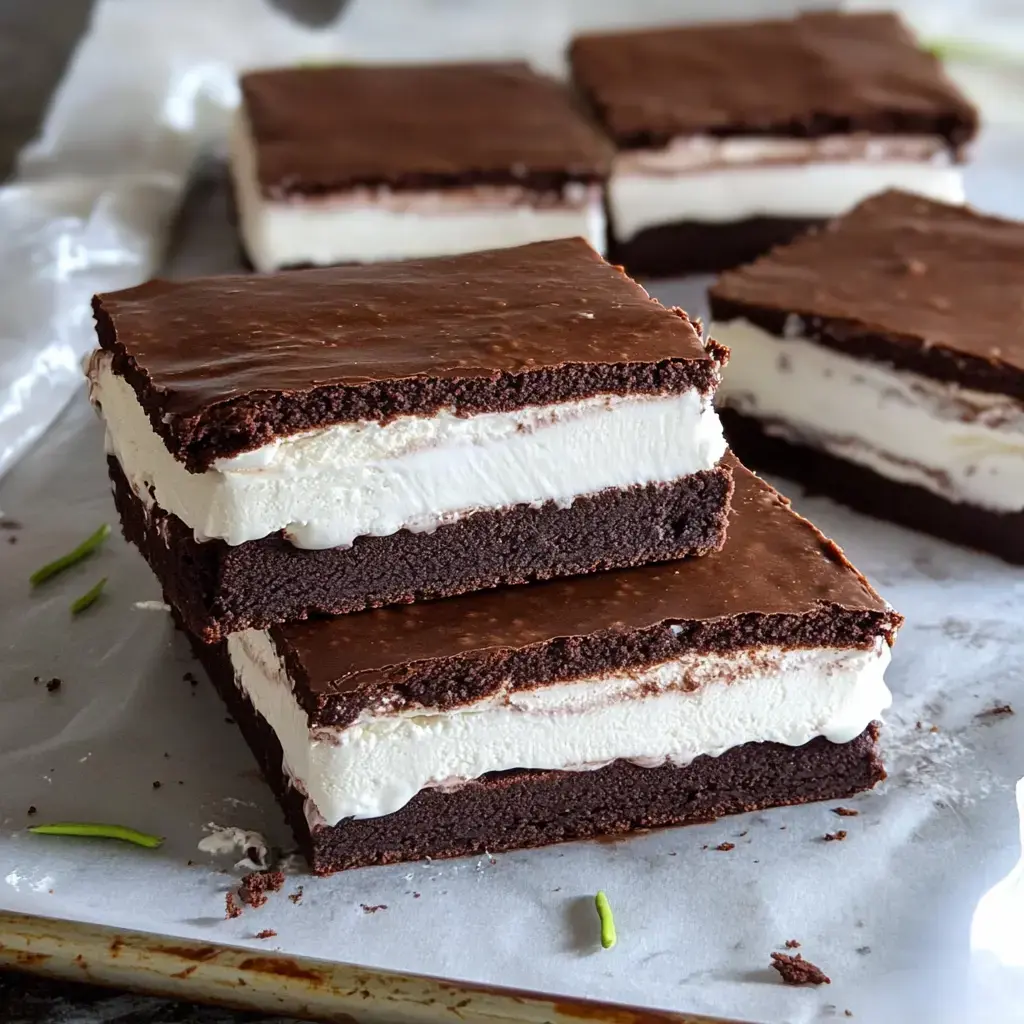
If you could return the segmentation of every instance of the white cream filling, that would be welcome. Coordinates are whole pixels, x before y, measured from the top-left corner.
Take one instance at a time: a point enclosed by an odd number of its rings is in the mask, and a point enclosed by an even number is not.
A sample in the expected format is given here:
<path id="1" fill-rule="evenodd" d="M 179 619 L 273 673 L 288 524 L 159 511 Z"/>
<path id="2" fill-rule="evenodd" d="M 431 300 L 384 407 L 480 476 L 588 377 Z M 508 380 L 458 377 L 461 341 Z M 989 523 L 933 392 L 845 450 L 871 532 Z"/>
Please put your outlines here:
<path id="1" fill-rule="evenodd" d="M 268 633 L 250 630 L 231 635 L 227 642 L 236 682 L 279 738 L 287 771 L 329 825 L 348 817 L 369 818 L 396 812 L 423 788 L 455 785 L 490 772 L 519 768 L 580 770 L 598 767 L 618 758 L 652 766 L 669 762 L 683 766 L 702 754 L 714 756 L 746 742 L 767 741 L 799 746 L 820 735 L 840 744 L 854 739 L 889 706 L 892 698 L 882 678 L 891 653 L 882 637 L 868 650 L 759 648 L 722 655 L 689 654 L 651 668 L 549 685 L 526 691 L 505 690 L 472 705 L 444 712 L 423 708 L 397 713 L 369 713 L 345 728 L 310 729 L 306 714 L 295 700 L 285 667 Z"/>
<path id="2" fill-rule="evenodd" d="M 608 188 L 608 202 L 613 234 L 620 241 L 627 241 L 644 229 L 677 222 L 728 223 L 755 217 L 826 219 L 844 214 L 868 197 L 888 189 L 900 189 L 944 202 L 961 203 L 965 200 L 960 170 L 951 164 L 942 140 L 925 137 L 891 137 L 835 136 L 817 140 L 758 138 L 709 139 L 704 137 L 680 139 L 661 150 L 624 151 L 616 156 Z"/>
<path id="3" fill-rule="evenodd" d="M 256 450 L 217 461 L 209 471 L 193 473 L 171 455 L 151 425 L 131 386 L 112 371 L 108 355 L 100 354 L 90 363 L 91 394 L 106 420 L 108 448 L 116 456 L 135 494 L 182 519 L 200 541 L 218 538 L 235 545 L 283 531 L 297 547 L 315 549 L 350 545 L 360 535 L 386 536 L 403 529 L 426 532 L 480 510 L 552 501 L 565 508 L 578 497 L 607 489 L 668 482 L 715 466 L 725 453 L 725 440 L 710 398 L 694 390 L 675 395 L 601 396 L 578 401 L 463 417 L 446 410 L 430 416 L 404 416 L 385 424 L 372 421 L 340 424 L 276 440 Z"/>
<path id="4" fill-rule="evenodd" d="M 998 512 L 1016 512 L 1024 509 L 1024 403 L 996 394 L 970 390 L 874 362 L 853 358 L 800 337 L 803 325 L 793 316 L 782 339 L 742 319 L 714 324 L 710 332 L 733 352 L 716 398 L 720 406 L 759 420 L 767 434 L 810 446 L 868 468 L 889 479 L 920 486 L 952 502 L 967 503 Z"/>
<path id="5" fill-rule="evenodd" d="M 558 203 L 538 202 L 529 190 L 516 186 L 400 192 L 361 189 L 338 196 L 276 200 L 263 195 L 258 183 L 254 143 L 246 119 L 239 113 L 231 139 L 231 166 L 240 231 L 248 254 L 257 270 L 265 272 L 302 264 L 327 265 L 429 257 L 516 246 L 532 242 L 565 237 L 584 237 L 598 252 L 605 252 L 606 230 L 602 191 L 599 185 L 569 184 Z"/>

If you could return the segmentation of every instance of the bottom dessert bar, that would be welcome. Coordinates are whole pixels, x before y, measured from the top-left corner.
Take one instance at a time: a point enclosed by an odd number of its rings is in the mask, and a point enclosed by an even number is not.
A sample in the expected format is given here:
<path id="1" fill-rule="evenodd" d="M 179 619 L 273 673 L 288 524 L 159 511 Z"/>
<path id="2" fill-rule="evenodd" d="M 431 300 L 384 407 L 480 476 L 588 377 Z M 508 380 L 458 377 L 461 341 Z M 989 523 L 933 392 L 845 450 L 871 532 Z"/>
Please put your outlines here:
<path id="1" fill-rule="evenodd" d="M 736 491 L 725 548 L 703 558 L 481 592 L 475 595 L 237 632 L 218 645 L 192 643 L 263 767 L 315 871 L 528 846 L 698 821 L 752 809 L 848 796 L 882 779 L 874 723 L 892 700 L 883 677 L 900 619 L 829 541 L 768 485 L 733 462 Z"/>
<path id="2" fill-rule="evenodd" d="M 642 230 L 627 241 L 612 243 L 608 260 L 623 265 L 633 276 L 661 278 L 721 271 L 749 262 L 773 248 L 791 241 L 808 230 L 824 223 L 821 219 L 758 217 L 740 221 L 721 223 L 683 222 L 661 225 Z"/>
<path id="3" fill-rule="evenodd" d="M 812 447 L 793 443 L 766 433 L 760 421 L 726 408 L 719 412 L 729 441 L 736 453 L 754 468 L 793 480 L 807 488 L 810 493 L 832 498 L 859 512 L 927 533 L 948 541 L 995 555 L 1013 564 L 1024 564 L 1024 513 L 1000 513 L 965 503 L 951 502 L 921 487 L 889 479 L 867 468 Z"/>
<path id="4" fill-rule="evenodd" d="M 886 776 L 877 750 L 878 726 L 874 723 L 852 742 L 837 744 L 820 737 L 798 748 L 771 742 L 742 744 L 717 757 L 700 756 L 687 766 L 640 767 L 622 760 L 589 772 L 517 770 L 492 773 L 453 790 L 423 789 L 399 811 L 376 818 L 346 820 L 334 826 L 309 822 L 303 794 L 294 788 L 283 768 L 283 750 L 274 732 L 237 686 L 225 644 L 208 645 L 192 639 L 193 648 L 246 739 L 284 812 L 299 846 L 315 873 L 325 875 L 345 869 L 428 858 L 438 859 L 532 847 L 668 826 L 705 823 L 723 816 L 780 806 L 846 798 L 874 786 Z"/>
<path id="5" fill-rule="evenodd" d="M 184 522 L 154 505 L 147 507 L 131 489 L 117 460 L 108 456 L 108 469 L 125 538 L 140 549 L 161 583 L 167 601 L 177 610 L 188 630 L 211 642 L 238 630 L 305 618 L 311 614 L 343 614 L 363 609 L 452 596 L 476 590 L 649 563 L 705 553 L 722 547 L 733 480 L 726 464 L 668 483 L 609 490 L 577 499 L 565 509 L 550 501 L 539 508 L 522 505 L 499 511 L 483 511 L 430 532 L 403 531 L 384 537 L 361 536 L 349 547 L 304 551 L 278 535 L 233 546 L 218 539 L 199 543 Z"/>

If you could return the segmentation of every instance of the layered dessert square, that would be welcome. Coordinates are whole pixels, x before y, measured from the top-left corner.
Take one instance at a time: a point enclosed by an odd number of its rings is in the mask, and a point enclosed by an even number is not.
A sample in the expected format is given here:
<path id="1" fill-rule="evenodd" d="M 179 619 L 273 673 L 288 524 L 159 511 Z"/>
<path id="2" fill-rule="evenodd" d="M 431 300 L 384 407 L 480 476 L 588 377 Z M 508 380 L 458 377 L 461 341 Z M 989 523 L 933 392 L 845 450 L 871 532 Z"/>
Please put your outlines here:
<path id="1" fill-rule="evenodd" d="M 231 141 L 231 165 L 239 228 L 245 253 L 256 270 L 436 256 L 522 244 L 552 238 L 582 236 L 603 252 L 605 231 L 602 191 L 612 147 L 578 109 L 564 85 L 534 72 L 525 64 L 485 64 L 405 66 L 315 66 L 256 72 L 241 77 L 242 101 Z"/>
<path id="2" fill-rule="evenodd" d="M 706 558 L 600 574 L 234 634 L 218 645 L 193 644 L 287 814 L 299 844 L 317 873 L 425 857 L 451 857 L 693 822 L 772 806 L 848 797 L 885 777 L 876 747 L 877 719 L 891 699 L 883 677 L 900 619 L 837 549 L 767 484 L 737 465 L 736 495 L 725 549 Z"/>
<path id="3" fill-rule="evenodd" d="M 106 423 L 109 467 L 125 535 L 142 550 L 188 629 L 211 642 L 234 630 L 535 580 L 707 553 L 723 545 L 732 483 L 713 397 L 727 353 L 700 333 L 682 310 L 665 308 L 578 238 L 429 260 L 147 284 L 94 299 L 99 345 L 90 362 L 91 395 Z"/>
<path id="4" fill-rule="evenodd" d="M 745 262 L 815 224 L 847 212 L 862 199 L 892 187 L 951 202 L 963 199 L 959 163 L 977 128 L 977 113 L 895 15 L 822 12 L 779 21 L 747 22 L 581 36 L 572 43 L 570 55 L 574 79 L 618 147 L 607 191 L 613 256 L 634 274 L 660 276 L 721 269 Z"/>
<path id="5" fill-rule="evenodd" d="M 724 274 L 709 294 L 716 333 L 733 349 L 730 371 L 717 396 L 729 441 L 749 464 L 783 474 L 865 512 L 1024 564 L 1024 225 L 899 192 L 890 192 L 869 200 L 818 234 L 806 236 L 748 266 Z"/>

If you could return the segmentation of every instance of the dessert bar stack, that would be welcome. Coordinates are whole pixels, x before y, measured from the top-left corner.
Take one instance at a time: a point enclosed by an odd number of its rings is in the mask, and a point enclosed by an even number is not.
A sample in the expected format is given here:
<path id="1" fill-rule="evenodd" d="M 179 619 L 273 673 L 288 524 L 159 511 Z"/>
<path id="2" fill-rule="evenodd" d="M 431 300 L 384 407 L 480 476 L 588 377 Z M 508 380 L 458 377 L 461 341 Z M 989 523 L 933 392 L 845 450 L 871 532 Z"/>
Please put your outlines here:
<path id="1" fill-rule="evenodd" d="M 89 367 L 92 395 L 107 424 L 109 468 L 124 531 L 149 561 L 176 616 L 249 743 L 315 871 L 520 847 L 694 821 L 775 805 L 847 796 L 882 779 L 875 724 L 890 698 L 882 677 L 900 619 L 830 542 L 728 453 L 712 401 L 727 354 L 681 311 L 663 307 L 579 238 L 439 258 L 147 285 L 95 298 L 99 345 Z"/>

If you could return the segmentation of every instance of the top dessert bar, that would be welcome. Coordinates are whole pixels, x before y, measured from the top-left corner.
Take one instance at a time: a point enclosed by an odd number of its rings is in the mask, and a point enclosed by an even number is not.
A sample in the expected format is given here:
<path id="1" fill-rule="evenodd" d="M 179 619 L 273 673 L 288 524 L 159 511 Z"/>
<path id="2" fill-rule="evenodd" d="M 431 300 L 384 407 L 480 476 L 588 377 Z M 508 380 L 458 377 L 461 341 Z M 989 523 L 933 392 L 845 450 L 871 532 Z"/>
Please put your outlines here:
<path id="1" fill-rule="evenodd" d="M 609 189 L 610 223 L 622 257 L 633 272 L 661 272 L 729 265 L 790 236 L 799 226 L 844 213 L 861 199 L 892 186 L 955 201 L 963 196 L 954 163 L 977 130 L 977 113 L 944 74 L 936 57 L 921 48 L 897 17 L 888 13 L 852 14 L 822 12 L 779 21 L 740 22 L 579 37 L 573 42 L 570 55 L 575 80 L 620 150 L 614 164 Z M 671 254 L 670 242 L 681 243 L 681 252 Z"/>
<path id="2" fill-rule="evenodd" d="M 406 66 L 320 66 L 253 72 L 241 78 L 242 104 L 232 146 L 232 165 L 242 233 L 249 258 L 260 271 L 298 264 L 356 262 L 438 255 L 583 234 L 600 250 L 605 242 L 600 188 L 607 172 L 611 146 L 578 109 L 562 84 L 531 71 L 525 63 Z"/>
<path id="3" fill-rule="evenodd" d="M 454 257 L 180 282 L 159 281 L 94 299 L 100 347 L 89 364 L 93 398 L 106 420 L 110 469 L 126 535 L 142 548 L 188 628 L 209 640 L 236 629 L 514 583 L 706 553 L 723 544 L 732 483 L 713 397 L 727 353 L 700 333 L 682 310 L 665 308 L 578 238 Z"/>
<path id="4" fill-rule="evenodd" d="M 710 292 L 715 333 L 734 350 L 729 373 L 718 395 L 733 443 L 745 459 L 810 483 L 857 507 L 1017 561 L 1024 560 L 1024 304 L 1024 224 L 982 215 L 969 207 L 943 205 L 907 193 L 891 192 L 872 198 L 832 225 L 723 276 Z"/>

